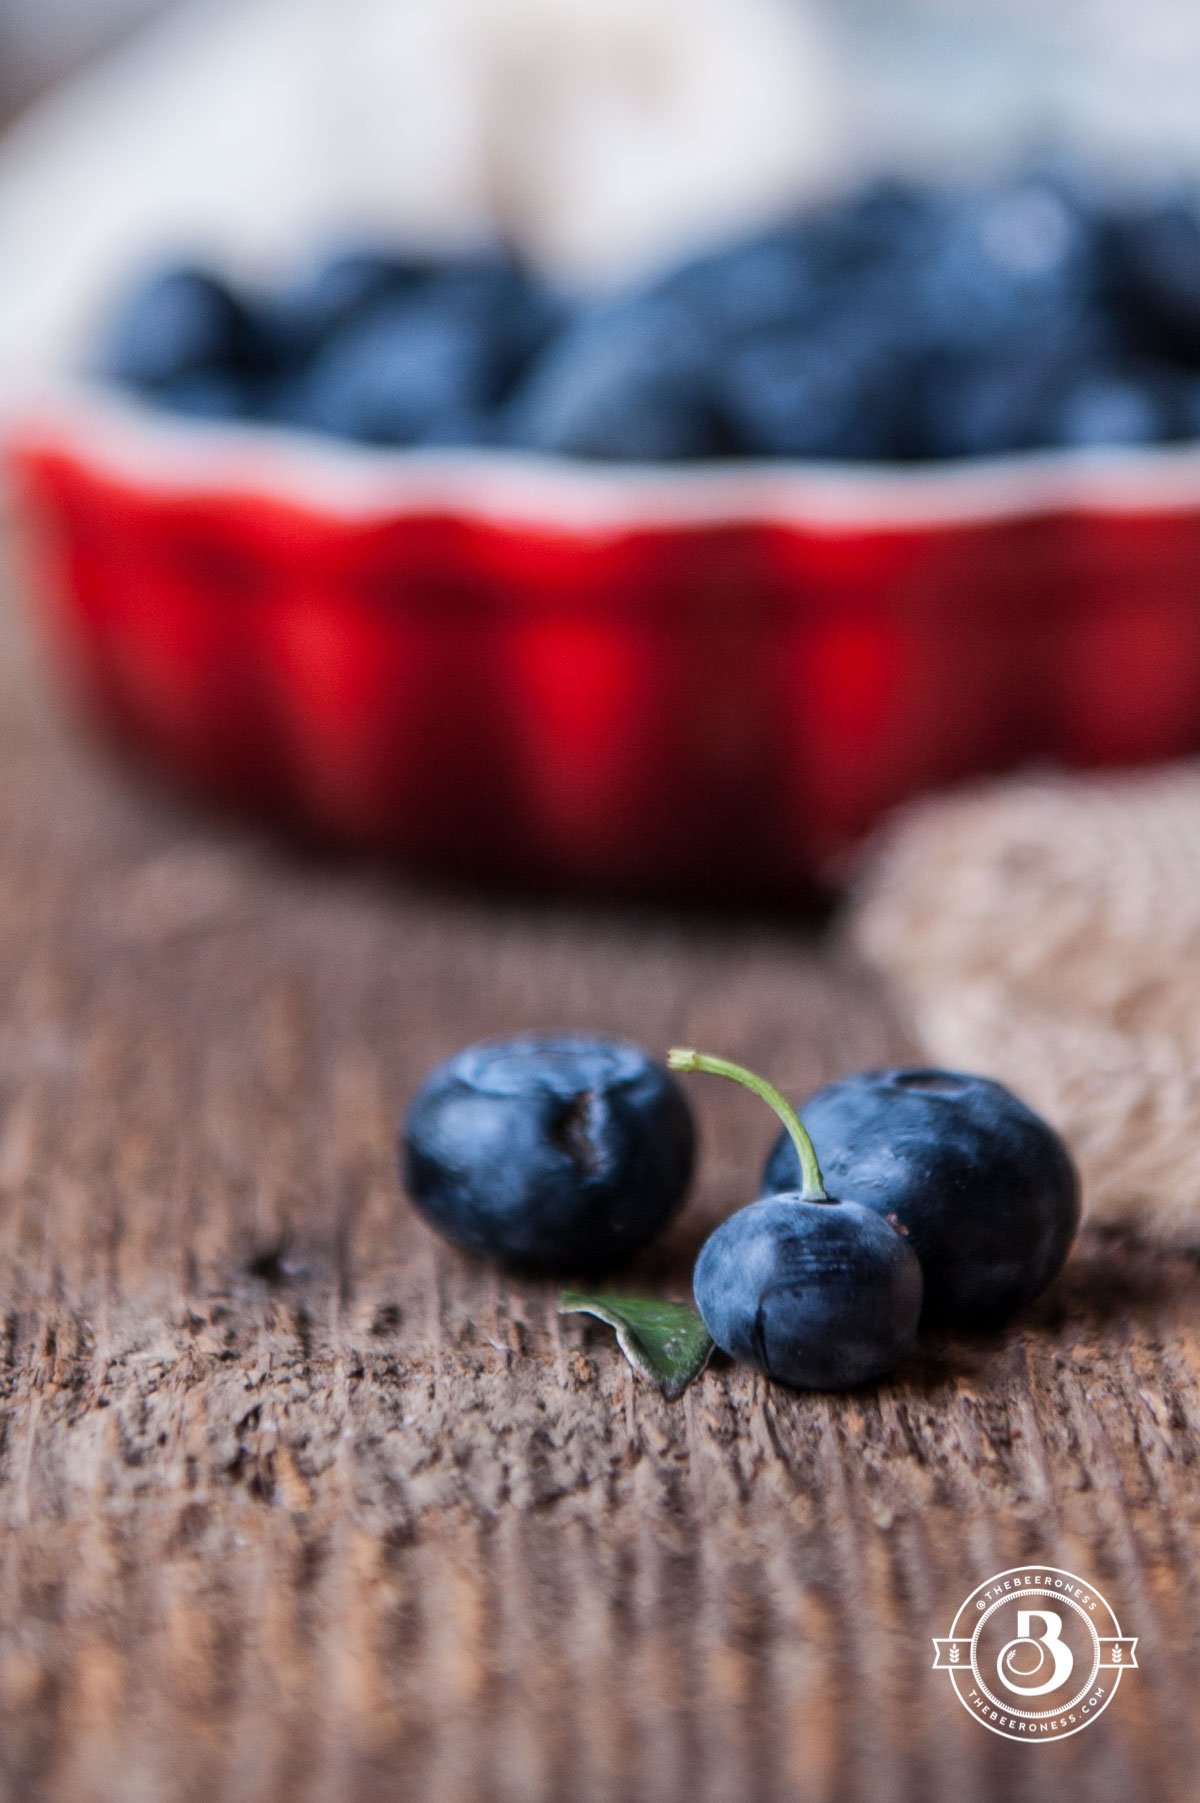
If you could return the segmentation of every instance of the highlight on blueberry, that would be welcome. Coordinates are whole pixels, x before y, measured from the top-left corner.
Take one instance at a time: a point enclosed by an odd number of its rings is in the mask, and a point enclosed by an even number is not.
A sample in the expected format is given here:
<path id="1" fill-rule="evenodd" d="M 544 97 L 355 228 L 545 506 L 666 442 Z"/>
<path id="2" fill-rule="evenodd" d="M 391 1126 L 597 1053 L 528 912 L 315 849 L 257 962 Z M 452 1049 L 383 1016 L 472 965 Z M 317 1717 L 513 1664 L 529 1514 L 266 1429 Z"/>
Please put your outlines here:
<path id="1" fill-rule="evenodd" d="M 622 1262 L 654 1238 L 682 1205 L 690 1183 L 696 1149 L 691 1109 L 675 1079 L 634 1044 L 569 1033 L 480 1043 L 461 1050 L 431 1073 L 412 1102 L 401 1134 L 400 1157 L 403 1180 L 416 1210 L 443 1236 L 466 1251 L 532 1271 L 570 1275 L 602 1272 Z"/>
<path id="2" fill-rule="evenodd" d="M 732 1357 L 756 1367 L 767 1376 L 797 1388 L 837 1390 L 874 1382 L 890 1373 L 915 1344 L 923 1297 L 922 1269 L 901 1228 L 856 1199 L 829 1196 L 813 1144 L 793 1109 L 776 1088 L 743 1066 L 681 1048 L 668 1054 L 670 1069 L 723 1076 L 741 1084 L 766 1102 L 781 1120 L 798 1168 L 798 1180 L 786 1193 L 750 1204 L 725 1220 L 703 1245 L 694 1272 L 694 1293 L 698 1309 L 715 1343 Z"/>
<path id="3" fill-rule="evenodd" d="M 968 1329 L 995 1327 L 1042 1292 L 1061 1269 L 1075 1237 L 1081 1213 L 1079 1180 L 1066 1145 L 1049 1125 L 1001 1084 L 979 1076 L 942 1070 L 894 1069 L 856 1075 L 822 1088 L 803 1105 L 799 1114 L 830 1183 L 878 1214 L 901 1221 L 924 1271 L 926 1318 Z M 787 1133 L 777 1141 L 763 1174 L 763 1196 L 792 1191 L 803 1166 Z"/>

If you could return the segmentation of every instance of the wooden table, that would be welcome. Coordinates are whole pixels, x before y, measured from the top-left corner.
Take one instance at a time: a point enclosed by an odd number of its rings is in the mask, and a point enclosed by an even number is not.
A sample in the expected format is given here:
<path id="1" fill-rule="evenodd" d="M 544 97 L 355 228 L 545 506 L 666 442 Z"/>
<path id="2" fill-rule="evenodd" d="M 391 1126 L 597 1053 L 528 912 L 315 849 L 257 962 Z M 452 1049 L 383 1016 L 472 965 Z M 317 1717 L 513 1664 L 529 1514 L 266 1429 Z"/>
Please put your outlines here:
<path id="1" fill-rule="evenodd" d="M 791 1090 L 906 1050 L 880 995 L 798 927 L 520 904 L 418 888 L 363 869 L 303 863 L 138 788 L 54 725 L 7 627 L 0 707 L 0 1783 L 11 1803 L 260 1803 L 771 1803 L 797 1800 L 1193 1799 L 1200 1795 L 1198 1604 L 1200 1293 L 1193 1264 L 1085 1237 L 1069 1275 L 1022 1325 L 992 1343 L 930 1343 L 896 1384 L 856 1397 L 797 1396 L 724 1365 L 673 1406 L 631 1376 L 602 1327 L 556 1317 L 550 1288 L 505 1279 L 442 1248 L 408 1213 L 393 1176 L 392 1134 L 403 1102 L 430 1063 L 470 1037 L 556 1022 L 626 1032 L 655 1048 L 690 1040 L 764 1066 Z M 1078 1572 L 1103 1587 L 1142 1655 L 1105 1718 L 1079 1737 L 1032 1749 L 985 1733 L 954 1700 L 930 1648 L 970 1589 L 994 1572 L 1038 1559 Z M 633 1275 L 682 1295 L 705 1228 L 752 1193 L 771 1125 L 748 1097 L 697 1084 L 706 1147 L 699 1193 L 675 1232 Z"/>

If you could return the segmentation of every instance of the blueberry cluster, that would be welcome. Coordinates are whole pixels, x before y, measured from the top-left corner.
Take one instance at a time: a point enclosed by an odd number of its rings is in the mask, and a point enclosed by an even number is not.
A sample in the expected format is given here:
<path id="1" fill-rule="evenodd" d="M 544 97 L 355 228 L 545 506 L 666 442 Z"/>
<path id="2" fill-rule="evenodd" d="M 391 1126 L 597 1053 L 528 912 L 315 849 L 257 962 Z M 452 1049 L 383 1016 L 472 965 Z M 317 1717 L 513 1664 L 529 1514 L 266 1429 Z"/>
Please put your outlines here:
<path id="1" fill-rule="evenodd" d="M 1062 1267 L 1081 1216 L 1078 1180 L 1067 1149 L 1046 1123 L 1000 1085 L 979 1077 L 932 1070 L 896 1070 L 856 1076 L 818 1092 L 799 1117 L 776 1089 L 742 1067 L 690 1051 L 675 1051 L 669 1069 L 715 1073 L 743 1084 L 773 1107 L 785 1130 L 767 1165 L 762 1197 L 725 1220 L 703 1245 L 694 1273 L 695 1300 L 712 1339 L 725 1352 L 792 1386 L 839 1390 L 883 1377 L 912 1349 L 922 1319 L 969 1329 L 994 1327 L 1041 1292 Z M 692 1173 L 696 1140 L 689 1108 L 671 1073 L 630 1044 L 569 1036 L 518 1039 L 469 1047 L 432 1072 L 411 1106 L 401 1137 L 401 1169 L 413 1203 L 428 1221 L 459 1247 L 523 1268 L 569 1274 L 603 1272 L 648 1243 L 683 1204 Z"/>
<path id="2" fill-rule="evenodd" d="M 269 421 L 375 445 L 503 446 L 577 458 L 647 462 L 743 457 L 885 461 L 960 458 L 1048 447 L 1130 446 L 1200 437 L 1200 215 L 1185 192 L 1121 202 L 1044 170 L 966 193 L 887 181 L 706 253 L 624 295 L 591 300 L 555 292 L 502 250 L 441 262 L 367 248 L 343 254 L 276 293 L 244 295 L 202 269 L 175 268 L 143 284 L 119 311 L 99 360 L 102 375 L 181 414 Z"/>
<path id="3" fill-rule="evenodd" d="M 774 1087 L 737 1065 L 688 1051 L 671 1053 L 670 1067 L 731 1077 L 769 1102 L 785 1128 L 766 1165 L 761 1198 L 723 1221 L 702 1249 L 693 1278 L 696 1302 L 716 1344 L 774 1378 L 799 1387 L 842 1388 L 885 1376 L 914 1344 L 920 1321 L 973 1330 L 994 1328 L 1041 1293 L 1061 1269 L 1079 1227 L 1080 1197 L 1077 1174 L 1066 1147 L 1050 1127 L 1004 1087 L 982 1077 L 930 1069 L 901 1069 L 857 1075 L 819 1091 L 798 1115 Z"/>

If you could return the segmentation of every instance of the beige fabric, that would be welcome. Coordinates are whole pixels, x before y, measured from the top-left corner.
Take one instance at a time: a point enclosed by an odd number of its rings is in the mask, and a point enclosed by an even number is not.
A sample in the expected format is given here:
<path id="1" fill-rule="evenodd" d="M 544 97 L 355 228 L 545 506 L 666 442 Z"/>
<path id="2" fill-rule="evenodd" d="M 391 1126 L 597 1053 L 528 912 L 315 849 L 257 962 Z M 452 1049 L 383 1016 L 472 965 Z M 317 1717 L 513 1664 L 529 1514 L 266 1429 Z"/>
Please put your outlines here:
<path id="1" fill-rule="evenodd" d="M 849 935 L 857 950 L 888 975 L 930 1059 L 995 1075 L 1019 1092 L 1066 1133 L 1083 1171 L 1087 1207 L 1093 1219 L 1146 1231 L 1178 1245 L 1200 1248 L 1200 765 L 1181 765 L 1160 771 L 1101 779 L 1061 777 L 1015 781 L 924 803 L 899 819 L 877 849 L 850 913 Z"/>

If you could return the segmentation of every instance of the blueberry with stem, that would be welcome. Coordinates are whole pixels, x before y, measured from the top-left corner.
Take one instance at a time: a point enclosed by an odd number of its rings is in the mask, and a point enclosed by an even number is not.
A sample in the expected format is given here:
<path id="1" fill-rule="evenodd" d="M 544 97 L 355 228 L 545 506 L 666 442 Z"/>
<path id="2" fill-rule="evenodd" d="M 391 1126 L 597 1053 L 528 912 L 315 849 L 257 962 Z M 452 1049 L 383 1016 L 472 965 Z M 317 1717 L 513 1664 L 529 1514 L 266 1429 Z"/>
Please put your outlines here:
<path id="1" fill-rule="evenodd" d="M 922 1304 L 923 1280 L 918 1261 L 898 1226 L 858 1201 L 834 1199 L 827 1192 L 814 1146 L 793 1108 L 773 1085 L 742 1066 L 688 1049 L 675 1049 L 666 1060 L 673 1071 L 714 1074 L 738 1082 L 770 1106 L 784 1126 L 800 1166 L 800 1187 L 744 1207 L 724 1221 L 703 1245 L 694 1273 L 694 1298 L 713 1340 L 729 1355 L 792 1387 L 834 1390 L 870 1383 L 887 1375 L 914 1346 Z"/>
<path id="2" fill-rule="evenodd" d="M 1043 1291 L 1063 1265 L 1078 1229 L 1081 1207 L 1079 1179 L 1067 1147 L 1050 1125 L 1000 1083 L 974 1074 L 934 1069 L 901 1068 L 861 1073 L 826 1086 L 802 1105 L 801 1118 L 832 1180 L 875 1211 L 902 1221 L 925 1274 L 925 1319 L 968 1329 L 994 1328 Z M 781 1134 L 764 1171 L 762 1195 L 792 1191 L 797 1178 L 797 1157 L 788 1138 Z"/>

